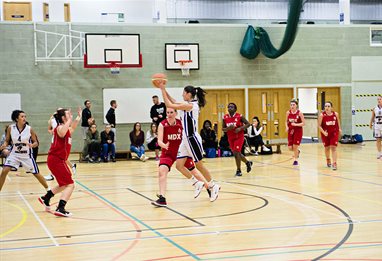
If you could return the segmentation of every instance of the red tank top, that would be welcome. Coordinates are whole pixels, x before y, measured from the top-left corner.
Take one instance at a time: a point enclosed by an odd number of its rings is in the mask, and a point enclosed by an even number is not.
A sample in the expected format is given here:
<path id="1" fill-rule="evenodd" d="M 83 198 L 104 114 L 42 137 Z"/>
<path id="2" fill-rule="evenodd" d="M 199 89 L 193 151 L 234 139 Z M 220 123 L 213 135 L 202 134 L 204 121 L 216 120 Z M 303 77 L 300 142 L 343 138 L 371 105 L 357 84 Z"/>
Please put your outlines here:
<path id="1" fill-rule="evenodd" d="M 182 126 L 182 122 L 178 119 L 176 119 L 176 121 L 174 125 L 170 125 L 170 124 L 167 119 L 164 120 L 159 123 L 163 126 L 164 130 L 163 135 L 163 143 L 165 143 L 169 142 L 169 145 L 168 150 L 164 149 L 162 149 L 162 154 L 170 155 L 172 157 L 176 157 L 178 152 L 179 147 L 182 140 L 182 130 L 183 130 Z"/>
<path id="2" fill-rule="evenodd" d="M 54 131 L 53 141 L 52 141 L 50 149 L 48 153 L 48 155 L 56 156 L 57 157 L 63 160 L 67 160 L 69 156 L 71 148 L 71 134 L 69 130 L 66 133 L 64 138 L 60 138 L 57 133 L 57 128 L 55 128 Z"/>
<path id="3" fill-rule="evenodd" d="M 338 120 L 336 116 L 334 111 L 333 110 L 331 115 L 328 115 L 325 111 L 323 112 L 322 113 L 322 117 L 323 115 L 321 126 L 323 129 L 329 133 L 333 133 L 339 130 L 338 124 Z"/>
<path id="4" fill-rule="evenodd" d="M 236 129 L 244 125 L 242 121 L 241 122 L 242 115 L 238 113 L 235 113 L 232 117 L 228 114 L 224 115 L 223 119 L 227 127 L 231 125 L 233 125 L 235 128 L 231 130 L 227 131 L 227 134 L 228 138 L 236 138 L 243 137 L 244 135 L 244 130 L 239 131 L 241 132 L 235 133 L 235 129 Z"/>
<path id="5" fill-rule="evenodd" d="M 294 114 L 290 111 L 292 110 L 289 110 L 288 119 L 287 118 L 288 126 L 289 130 L 302 128 L 303 127 L 295 126 L 290 125 L 293 123 L 302 123 L 301 117 L 299 115 L 300 111 L 298 109 Z"/>

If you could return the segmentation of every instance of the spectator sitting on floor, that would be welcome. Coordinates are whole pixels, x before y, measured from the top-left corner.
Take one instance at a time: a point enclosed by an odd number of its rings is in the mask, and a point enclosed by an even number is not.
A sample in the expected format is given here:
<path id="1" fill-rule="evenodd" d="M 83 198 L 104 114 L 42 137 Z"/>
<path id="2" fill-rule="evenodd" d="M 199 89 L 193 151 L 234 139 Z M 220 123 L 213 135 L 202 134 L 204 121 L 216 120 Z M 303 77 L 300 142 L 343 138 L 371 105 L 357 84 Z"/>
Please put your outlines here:
<path id="1" fill-rule="evenodd" d="M 205 120 L 203 124 L 203 128 L 201 129 L 200 134 L 201 135 L 203 148 L 206 154 L 206 157 L 215 157 L 216 155 L 216 151 L 218 143 L 215 131 L 212 129 L 212 125 L 211 121 L 207 120 Z"/>
<path id="2" fill-rule="evenodd" d="M 87 133 L 86 132 L 86 137 L 82 154 L 85 159 L 89 159 L 87 160 L 92 163 L 95 162 L 100 162 L 101 142 L 99 132 L 98 132 L 96 124 L 92 123 L 94 124 L 91 124 Z"/>
<path id="3" fill-rule="evenodd" d="M 144 133 L 141 129 L 141 124 L 138 122 L 137 121 L 134 125 L 133 130 L 129 133 L 131 145 L 130 146 L 131 153 L 132 152 L 133 152 L 137 154 L 138 158 L 142 161 L 146 161 L 148 158 L 145 154 L 144 139 Z"/>
<path id="4" fill-rule="evenodd" d="M 111 132 L 112 126 L 109 124 L 105 126 L 105 130 L 101 132 L 101 139 L 102 153 L 102 157 L 104 162 L 108 162 L 108 158 L 109 152 L 111 155 L 110 159 L 114 162 L 116 161 L 115 158 L 115 154 L 114 133 L 112 130 Z"/>
<path id="5" fill-rule="evenodd" d="M 159 160 L 159 154 L 160 146 L 158 145 L 157 132 L 157 125 L 156 123 L 152 123 L 150 128 L 151 129 L 147 131 L 146 135 L 146 139 L 147 145 L 149 150 L 155 151 L 156 158 L 154 159 Z"/>

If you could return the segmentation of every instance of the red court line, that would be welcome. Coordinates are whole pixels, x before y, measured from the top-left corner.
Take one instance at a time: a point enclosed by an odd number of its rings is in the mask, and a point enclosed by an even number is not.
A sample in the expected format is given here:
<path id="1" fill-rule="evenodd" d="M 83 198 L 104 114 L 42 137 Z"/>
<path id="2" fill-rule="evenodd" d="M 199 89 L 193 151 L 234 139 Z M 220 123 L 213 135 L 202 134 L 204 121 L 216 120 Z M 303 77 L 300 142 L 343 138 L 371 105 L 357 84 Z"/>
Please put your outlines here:
<path id="1" fill-rule="evenodd" d="M 138 239 L 142 238 L 141 237 L 141 229 L 137 223 L 132 219 L 111 206 L 104 201 L 99 198 L 95 195 L 89 192 L 85 191 L 83 192 L 93 197 L 100 202 L 105 205 L 110 209 L 115 212 L 119 215 L 123 217 L 131 223 L 137 231 L 135 239 L 124 251 L 120 253 L 116 256 L 112 258 L 112 260 L 116 260 L 130 251 L 139 241 Z"/>
<path id="2" fill-rule="evenodd" d="M 241 249 L 237 249 L 222 251 L 218 251 L 201 253 L 197 253 L 194 255 L 200 256 L 205 255 L 216 254 L 229 253 L 238 252 L 242 252 L 256 250 L 270 250 L 274 249 L 293 248 L 307 247 L 326 246 L 331 246 L 336 244 L 334 243 L 330 244 L 326 243 L 320 243 L 322 244 L 317 244 L 295 245 L 279 246 L 269 247 L 255 248 Z M 188 257 L 188 255 L 180 255 L 178 256 L 172 256 L 160 258 L 151 259 L 143 260 L 145 261 L 149 261 L 164 260 L 180 258 Z M 378 244 L 382 243 L 382 242 L 354 242 L 344 243 L 344 245 L 353 245 L 374 244 Z M 381 259 L 321 259 L 324 260 L 376 260 L 381 261 Z M 305 259 L 303 260 L 293 260 L 296 261 L 306 261 Z"/>

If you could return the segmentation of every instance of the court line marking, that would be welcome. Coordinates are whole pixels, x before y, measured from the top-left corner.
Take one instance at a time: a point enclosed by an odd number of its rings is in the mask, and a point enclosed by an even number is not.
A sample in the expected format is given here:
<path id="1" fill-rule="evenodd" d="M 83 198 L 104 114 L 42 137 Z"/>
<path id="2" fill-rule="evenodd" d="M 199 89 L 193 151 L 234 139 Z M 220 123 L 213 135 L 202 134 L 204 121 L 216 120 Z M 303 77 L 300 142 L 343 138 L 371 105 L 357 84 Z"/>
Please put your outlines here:
<path id="1" fill-rule="evenodd" d="M 84 188 L 91 193 L 95 195 L 107 203 L 111 206 L 123 213 L 142 225 L 149 229 L 160 237 L 164 239 L 168 242 L 187 254 L 196 260 L 200 260 L 201 259 L 194 254 L 178 244 L 172 240 L 168 237 L 159 232 L 139 219 L 134 216 L 118 206 L 112 202 L 103 197 L 80 182 L 78 181 L 77 181 L 75 182 Z"/>
<path id="2" fill-rule="evenodd" d="M 38 216 L 27 200 L 25 198 L 20 192 L 21 191 L 17 191 L 21 198 L 32 213 L 45 232 L 52 241 L 53 242 L 55 246 L 59 246 L 58 242 L 56 240 L 49 230 Z"/>
<path id="3" fill-rule="evenodd" d="M 1 234 L 0 233 L 0 238 L 2 238 L 7 235 L 15 231 L 21 227 L 25 222 L 27 218 L 27 214 L 25 210 L 21 207 L 15 204 L 10 203 L 6 202 L 4 202 L 4 203 L 14 207 L 18 209 L 22 214 L 22 218 L 19 223 L 10 229 L 6 231 Z"/>

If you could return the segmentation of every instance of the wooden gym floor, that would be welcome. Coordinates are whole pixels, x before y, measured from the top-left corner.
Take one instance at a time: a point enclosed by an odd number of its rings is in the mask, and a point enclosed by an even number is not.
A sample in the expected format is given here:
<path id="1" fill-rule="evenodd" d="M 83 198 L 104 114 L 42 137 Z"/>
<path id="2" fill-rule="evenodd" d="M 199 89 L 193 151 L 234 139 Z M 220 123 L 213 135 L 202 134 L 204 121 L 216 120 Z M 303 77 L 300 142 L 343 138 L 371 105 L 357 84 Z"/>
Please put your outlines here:
<path id="1" fill-rule="evenodd" d="M 222 187 L 218 200 L 211 204 L 204 190 L 198 199 L 194 199 L 192 186 L 175 170 L 168 176 L 168 208 L 156 208 L 149 204 L 157 192 L 157 162 L 124 161 L 104 164 L 78 164 L 78 173 L 76 177 L 76 190 L 66 208 L 74 214 L 72 218 L 59 218 L 45 212 L 36 199 L 45 192 L 31 175 L 23 173 L 19 177 L 12 171 L 0 196 L 0 260 L 138 260 L 382 260 L 382 160 L 376 160 L 375 142 L 367 142 L 365 146 L 357 145 L 339 145 L 338 171 L 333 171 L 325 166 L 322 144 L 303 144 L 301 148 L 300 167 L 292 166 L 291 154 L 283 147 L 283 154 L 274 154 L 269 156 L 248 157 L 254 161 L 253 171 L 238 178 L 234 177 L 235 170 L 233 158 L 206 159 L 205 163 Z M 46 164 L 39 164 L 42 174 L 48 174 Z M 58 196 L 53 199 L 53 204 L 57 204 Z"/>

